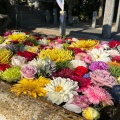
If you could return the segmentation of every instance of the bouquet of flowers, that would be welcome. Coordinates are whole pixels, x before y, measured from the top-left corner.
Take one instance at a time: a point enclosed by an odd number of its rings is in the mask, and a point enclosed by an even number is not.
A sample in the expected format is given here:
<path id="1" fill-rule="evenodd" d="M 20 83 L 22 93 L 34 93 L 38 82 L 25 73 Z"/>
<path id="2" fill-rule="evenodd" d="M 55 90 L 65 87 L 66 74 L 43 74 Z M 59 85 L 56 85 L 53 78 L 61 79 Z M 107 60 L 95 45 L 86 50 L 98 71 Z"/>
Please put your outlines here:
<path id="1" fill-rule="evenodd" d="M 112 111 L 115 111 L 116 106 L 119 105 L 120 97 L 120 42 L 113 40 L 109 42 L 108 41 L 90 40 L 92 39 L 84 40 L 86 39 L 67 38 L 53 37 L 55 38 L 47 37 L 42 37 L 38 35 L 34 34 L 27 33 L 21 32 L 5 32 L 4 36 L 0 36 L 0 76 L 1 80 L 5 81 L 12 84 L 11 88 L 11 92 L 13 92 L 18 96 L 22 94 L 29 95 L 35 98 L 40 97 L 44 97 L 45 99 L 66 109 L 81 115 L 89 120 L 102 120 L 102 116 L 106 115 L 108 120 L 112 117 L 112 113 L 108 114 L 103 111 L 106 109 L 112 109 Z"/>

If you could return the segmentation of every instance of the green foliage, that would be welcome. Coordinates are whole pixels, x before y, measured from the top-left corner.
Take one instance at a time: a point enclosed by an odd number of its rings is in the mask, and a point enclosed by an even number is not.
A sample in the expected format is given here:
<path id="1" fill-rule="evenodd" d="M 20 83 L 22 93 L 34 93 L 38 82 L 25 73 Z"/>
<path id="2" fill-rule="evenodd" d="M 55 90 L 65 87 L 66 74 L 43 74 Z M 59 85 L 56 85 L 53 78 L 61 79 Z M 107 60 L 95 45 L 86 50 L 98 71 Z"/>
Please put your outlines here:
<path id="1" fill-rule="evenodd" d="M 15 82 L 19 80 L 21 76 L 20 69 L 22 68 L 18 67 L 11 67 L 13 68 L 6 69 L 1 75 L 1 79 L 6 81 L 10 83 L 13 82 Z"/>
<path id="2" fill-rule="evenodd" d="M 65 62 L 60 62 L 56 63 L 56 69 L 58 69 L 67 68 L 71 65 L 69 61 L 63 61 Z"/>
<path id="3" fill-rule="evenodd" d="M 1 35 L 0 37 L 0 43 L 1 45 L 4 41 L 4 39 Z"/>
<path id="4" fill-rule="evenodd" d="M 28 37 L 27 38 L 26 42 L 31 43 L 35 46 L 39 45 L 39 43 L 37 39 L 33 36 L 32 35 Z"/>
<path id="5" fill-rule="evenodd" d="M 56 70 L 56 65 L 54 61 L 52 61 L 47 57 L 45 60 L 45 66 L 44 67 L 39 69 L 38 72 L 37 76 L 35 77 L 38 77 L 42 75 L 43 76 L 48 77 L 52 76 L 52 72 L 55 72 Z"/>
<path id="6" fill-rule="evenodd" d="M 118 66 L 110 65 L 108 70 L 109 70 L 112 76 L 116 77 L 116 78 L 120 76 L 120 66 Z"/>

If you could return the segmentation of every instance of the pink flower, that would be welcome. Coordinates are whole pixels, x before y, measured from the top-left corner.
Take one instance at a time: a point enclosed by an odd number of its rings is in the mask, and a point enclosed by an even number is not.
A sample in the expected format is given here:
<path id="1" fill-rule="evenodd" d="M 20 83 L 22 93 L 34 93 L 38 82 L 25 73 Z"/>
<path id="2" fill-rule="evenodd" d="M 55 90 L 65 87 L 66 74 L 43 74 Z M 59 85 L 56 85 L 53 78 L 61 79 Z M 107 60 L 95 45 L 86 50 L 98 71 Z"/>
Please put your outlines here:
<path id="1" fill-rule="evenodd" d="M 73 101 L 71 103 L 76 105 L 83 109 L 87 107 L 91 104 L 87 97 L 83 95 L 76 95 L 73 97 Z"/>
<path id="2" fill-rule="evenodd" d="M 101 44 L 97 44 L 99 45 L 95 46 L 96 49 L 100 49 L 100 48 L 104 49 L 104 48 Z"/>
<path id="3" fill-rule="evenodd" d="M 84 91 L 83 90 L 83 94 L 85 94 L 88 98 L 91 103 L 95 104 L 99 104 L 101 102 L 104 104 L 113 105 L 112 97 L 111 96 L 106 90 L 101 87 L 97 86 L 92 86 L 88 88 Z"/>
<path id="4" fill-rule="evenodd" d="M 62 49 L 63 48 L 63 44 L 60 44 L 56 42 L 52 42 L 48 44 L 50 45 L 45 48 L 58 48 Z"/>
<path id="5" fill-rule="evenodd" d="M 96 70 L 92 72 L 90 72 L 90 74 L 91 82 L 95 85 L 100 86 L 104 86 L 113 87 L 113 86 L 118 84 L 116 79 L 112 76 L 110 76 L 110 73 L 108 71 L 104 70 L 97 70 L 99 69 Z"/>
<path id="6" fill-rule="evenodd" d="M 58 42 L 56 43 L 62 44 L 63 40 L 62 42 L 62 39 L 58 38 L 56 41 Z"/>
<path id="7" fill-rule="evenodd" d="M 23 76 L 24 77 L 28 79 L 34 79 L 35 75 L 37 72 L 37 68 L 35 66 L 31 65 L 24 65 L 21 69 L 21 73 Z"/>
<path id="8" fill-rule="evenodd" d="M 91 63 L 92 62 L 92 58 L 90 57 L 91 56 L 85 53 L 81 52 L 82 53 L 79 53 L 75 55 L 75 59 L 84 61 L 86 63 Z"/>

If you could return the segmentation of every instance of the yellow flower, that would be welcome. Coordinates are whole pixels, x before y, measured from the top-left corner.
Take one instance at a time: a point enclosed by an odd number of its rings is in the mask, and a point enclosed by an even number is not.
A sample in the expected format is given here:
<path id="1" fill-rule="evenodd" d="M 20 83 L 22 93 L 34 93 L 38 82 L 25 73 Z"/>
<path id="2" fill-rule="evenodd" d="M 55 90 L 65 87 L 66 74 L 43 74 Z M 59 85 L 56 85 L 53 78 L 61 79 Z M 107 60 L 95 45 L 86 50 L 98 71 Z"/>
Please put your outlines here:
<path id="1" fill-rule="evenodd" d="M 50 80 L 44 77 L 40 76 L 39 78 L 34 80 L 32 79 L 28 79 L 24 78 L 19 81 L 18 84 L 13 85 L 12 89 L 11 87 L 11 92 L 15 92 L 17 96 L 18 96 L 23 93 L 23 94 L 27 94 L 34 97 L 35 98 L 38 96 L 45 96 L 45 95 L 47 92 L 48 91 L 44 89 L 44 86 L 49 83 L 50 83 Z"/>
<path id="2" fill-rule="evenodd" d="M 27 46 L 25 49 L 30 52 L 36 53 L 38 51 L 38 47 L 36 46 Z"/>
<path id="3" fill-rule="evenodd" d="M 100 118 L 100 115 L 98 111 L 91 107 L 88 107 L 84 110 L 83 111 L 82 116 L 86 118 L 88 120 L 96 120 Z"/>
<path id="4" fill-rule="evenodd" d="M 61 62 L 69 60 L 73 59 L 72 58 L 72 51 L 68 50 L 61 49 L 63 50 L 59 49 L 45 49 L 47 50 L 42 50 L 39 54 L 38 56 L 43 59 L 46 59 L 44 58 L 49 57 L 49 59 L 54 61 L 57 62 Z"/>
<path id="5" fill-rule="evenodd" d="M 74 42 L 72 42 L 72 44 L 68 47 L 74 47 L 72 48 L 76 47 L 74 48 L 79 48 L 83 50 L 89 50 L 95 47 L 99 42 L 100 41 L 94 40 L 78 40 Z"/>
<path id="6" fill-rule="evenodd" d="M 17 33 L 15 33 L 17 32 L 13 33 L 7 37 L 9 38 L 7 39 L 14 41 L 23 41 L 27 39 L 26 34 L 21 32 Z"/>
<path id="7" fill-rule="evenodd" d="M 117 81 L 120 85 L 120 75 L 117 79 Z"/>
<path id="8" fill-rule="evenodd" d="M 2 49 L 0 49 L 0 63 L 5 64 L 9 63 L 10 59 L 12 56 L 12 52 L 4 48 Z"/>

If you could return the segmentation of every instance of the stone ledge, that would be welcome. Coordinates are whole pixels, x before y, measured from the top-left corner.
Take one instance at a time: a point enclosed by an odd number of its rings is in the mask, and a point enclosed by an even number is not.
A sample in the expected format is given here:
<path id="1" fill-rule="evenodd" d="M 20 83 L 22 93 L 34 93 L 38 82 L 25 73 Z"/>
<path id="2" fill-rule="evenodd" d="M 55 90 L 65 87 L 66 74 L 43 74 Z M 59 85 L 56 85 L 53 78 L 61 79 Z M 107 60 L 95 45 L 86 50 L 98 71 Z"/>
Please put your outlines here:
<path id="1" fill-rule="evenodd" d="M 5 116 L 7 120 L 86 120 L 80 116 L 79 116 L 56 105 L 54 105 L 51 103 L 41 98 L 37 99 L 32 98 L 28 96 L 23 96 L 17 97 L 12 93 L 10 93 L 10 85 L 1 81 L 0 82 L 0 114 Z"/>

